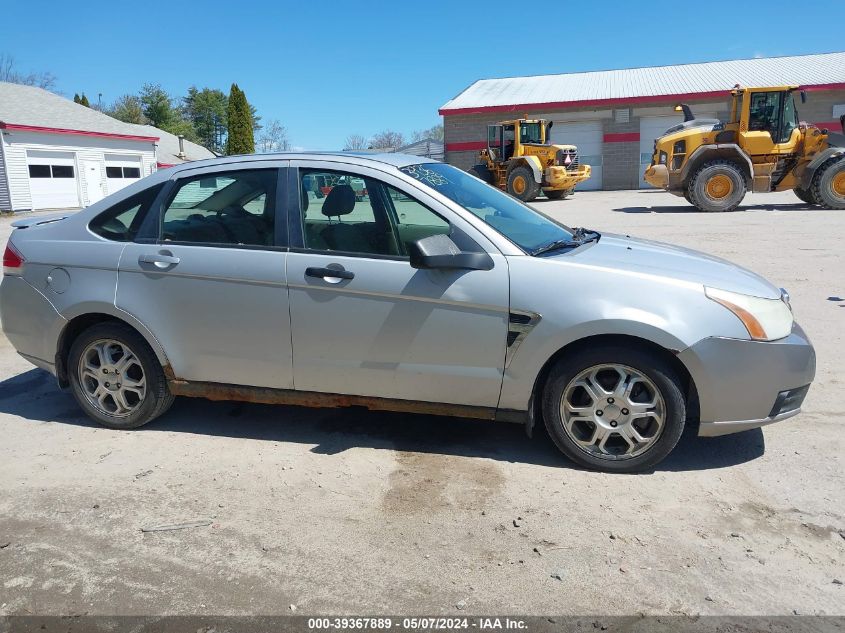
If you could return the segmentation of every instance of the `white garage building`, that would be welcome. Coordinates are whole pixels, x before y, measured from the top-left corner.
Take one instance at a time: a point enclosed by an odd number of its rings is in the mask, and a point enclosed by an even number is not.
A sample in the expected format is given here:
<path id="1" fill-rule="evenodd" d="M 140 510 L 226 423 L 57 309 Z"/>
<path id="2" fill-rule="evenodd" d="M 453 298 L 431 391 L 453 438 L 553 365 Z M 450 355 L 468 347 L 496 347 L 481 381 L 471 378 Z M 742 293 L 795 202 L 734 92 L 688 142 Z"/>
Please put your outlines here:
<path id="1" fill-rule="evenodd" d="M 39 88 L 0 82 L 0 211 L 22 211 L 48 209 L 79 208 L 93 203 L 156 170 L 157 166 L 157 144 L 162 133 L 123 122 Z"/>
<path id="2" fill-rule="evenodd" d="M 798 103 L 801 119 L 836 131 L 840 130 L 839 118 L 845 111 L 845 52 L 823 54 L 710 62 L 694 64 L 549 75 L 478 80 L 441 107 L 439 112 L 444 118 L 446 161 L 467 170 L 478 161 L 478 151 L 486 146 L 486 127 L 490 123 L 527 116 L 554 121 L 552 142 L 577 145 L 581 162 L 593 166 L 591 179 L 578 185 L 578 189 L 629 189 L 648 186 L 641 177 L 652 156 L 654 139 L 684 118 L 672 109 L 677 102 L 688 102 L 698 118 L 724 118 L 729 114 L 729 90 L 733 85 L 758 86 L 801 85 L 807 92 L 807 104 Z"/>

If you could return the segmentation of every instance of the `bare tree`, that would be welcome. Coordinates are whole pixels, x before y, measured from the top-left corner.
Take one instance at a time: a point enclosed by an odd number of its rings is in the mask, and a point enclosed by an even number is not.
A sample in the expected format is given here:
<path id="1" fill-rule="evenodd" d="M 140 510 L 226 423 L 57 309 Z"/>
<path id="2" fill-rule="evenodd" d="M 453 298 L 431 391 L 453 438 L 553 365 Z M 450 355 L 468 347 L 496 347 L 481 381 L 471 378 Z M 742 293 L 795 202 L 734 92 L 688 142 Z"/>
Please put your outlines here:
<path id="1" fill-rule="evenodd" d="M 352 134 L 346 138 L 345 144 L 343 150 L 359 150 L 367 148 L 367 143 L 366 139 L 362 135 L 356 134 Z"/>
<path id="2" fill-rule="evenodd" d="M 397 149 L 405 144 L 404 136 L 400 132 L 396 132 L 391 130 L 386 130 L 373 136 L 370 142 L 371 147 L 375 149 Z"/>
<path id="3" fill-rule="evenodd" d="M 427 139 L 432 139 L 440 141 L 443 141 L 444 137 L 444 128 L 442 124 L 438 124 L 428 129 L 418 130 L 413 133 L 413 142 L 415 142 Z"/>
<path id="4" fill-rule="evenodd" d="M 274 119 L 269 121 L 261 129 L 261 133 L 257 139 L 257 146 L 256 148 L 259 153 L 269 153 L 290 150 L 290 144 L 286 128 L 277 120 Z"/>
<path id="5" fill-rule="evenodd" d="M 18 70 L 16 62 L 13 56 L 4 53 L 0 55 L 0 81 L 38 87 L 48 90 L 54 89 L 56 84 L 57 78 L 51 72 L 28 73 L 24 73 Z"/>

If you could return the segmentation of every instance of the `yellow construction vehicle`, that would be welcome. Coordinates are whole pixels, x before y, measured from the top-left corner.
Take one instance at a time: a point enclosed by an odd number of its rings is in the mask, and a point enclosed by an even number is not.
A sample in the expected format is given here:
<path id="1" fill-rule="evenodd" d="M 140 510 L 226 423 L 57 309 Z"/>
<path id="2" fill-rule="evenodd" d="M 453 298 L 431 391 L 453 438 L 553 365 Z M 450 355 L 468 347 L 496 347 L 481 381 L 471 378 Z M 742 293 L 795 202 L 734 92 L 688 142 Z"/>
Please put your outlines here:
<path id="1" fill-rule="evenodd" d="M 736 86 L 731 90 L 732 102 L 730 120 L 726 122 L 710 119 L 696 119 L 688 105 L 680 104 L 674 109 L 684 112 L 685 122 L 671 128 L 655 142 L 652 160 L 644 175 L 647 182 L 682 197 L 702 211 L 731 211 L 739 205 L 748 190 L 759 193 L 792 189 L 803 202 L 835 209 L 845 209 L 845 136 L 799 121 L 793 96 L 797 91 L 803 104 L 807 95 L 796 86 L 744 88 Z"/>
<path id="2" fill-rule="evenodd" d="M 591 169 L 590 165 L 580 165 L 576 147 L 572 145 L 552 145 L 548 141 L 552 123 L 541 119 L 531 119 L 527 118 L 502 122 L 488 126 L 487 147 L 479 152 L 479 163 L 468 171 L 491 185 L 497 186 L 523 201 L 532 201 L 542 192 L 550 199 L 560 199 L 572 193 L 576 184 L 590 178 Z"/>

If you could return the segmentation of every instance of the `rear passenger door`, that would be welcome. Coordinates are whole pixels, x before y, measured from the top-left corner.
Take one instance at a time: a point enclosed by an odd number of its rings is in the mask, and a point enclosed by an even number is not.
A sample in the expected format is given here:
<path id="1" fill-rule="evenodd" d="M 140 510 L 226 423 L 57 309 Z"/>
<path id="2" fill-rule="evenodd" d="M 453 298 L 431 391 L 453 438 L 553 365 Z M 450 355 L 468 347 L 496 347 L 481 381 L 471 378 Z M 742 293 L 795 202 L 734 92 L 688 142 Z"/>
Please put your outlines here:
<path id="1" fill-rule="evenodd" d="M 485 238 L 431 197 L 388 172 L 326 161 L 292 161 L 300 191 L 300 209 L 291 211 L 290 238 L 287 272 L 290 296 L 295 388 L 299 390 L 496 408 L 502 380 L 507 332 L 509 290 L 506 259 Z M 465 250 L 487 252 L 495 263 L 492 270 L 420 270 L 410 267 L 407 243 L 435 234 L 449 234 Z"/>
<path id="2" fill-rule="evenodd" d="M 134 243 L 127 244 L 119 265 L 116 304 L 144 323 L 162 344 L 177 379 L 278 388 L 292 388 L 291 356 L 288 296 L 285 281 L 286 222 L 277 219 L 279 194 L 284 194 L 285 162 L 277 162 L 269 169 L 266 162 L 234 170 L 232 165 L 178 174 L 162 193 L 150 217 L 146 219 Z"/>

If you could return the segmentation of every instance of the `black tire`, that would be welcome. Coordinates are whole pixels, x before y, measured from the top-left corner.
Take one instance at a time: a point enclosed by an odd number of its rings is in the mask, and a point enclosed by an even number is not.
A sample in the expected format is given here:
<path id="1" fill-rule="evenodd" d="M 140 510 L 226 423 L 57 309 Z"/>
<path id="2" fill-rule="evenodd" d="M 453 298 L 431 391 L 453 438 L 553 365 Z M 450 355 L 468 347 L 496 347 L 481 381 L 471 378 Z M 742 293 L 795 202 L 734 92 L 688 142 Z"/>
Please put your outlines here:
<path id="1" fill-rule="evenodd" d="M 683 192 L 683 196 L 685 200 L 689 203 L 694 205 L 694 203 L 691 198 L 689 192 L 685 189 Z"/>
<path id="2" fill-rule="evenodd" d="M 488 184 L 492 185 L 494 180 L 493 175 L 486 165 L 482 164 L 478 164 L 469 169 L 469 173 L 475 176 L 483 181 Z"/>
<path id="3" fill-rule="evenodd" d="M 533 173 L 531 169 L 523 164 L 512 169 L 507 178 L 507 192 L 511 195 L 525 202 L 533 201 L 538 195 L 540 191 L 540 184 L 535 181 Z M 518 191 L 521 187 L 522 191 Z"/>
<path id="4" fill-rule="evenodd" d="M 745 177 L 735 163 L 724 160 L 716 160 L 705 163 L 688 182 L 687 190 L 690 202 L 700 210 L 708 212 L 727 212 L 736 209 L 743 199 L 747 190 Z M 729 191 L 722 197 L 718 197 L 709 192 L 707 184 L 717 177 L 724 182 L 730 182 Z"/>
<path id="5" fill-rule="evenodd" d="M 574 191 L 571 189 L 564 190 L 560 189 L 558 190 L 545 190 L 544 193 L 546 197 L 550 200 L 555 200 L 564 199 Z"/>
<path id="6" fill-rule="evenodd" d="M 840 210 L 845 209 L 845 170 L 845 156 L 839 156 L 829 159 L 819 167 L 813 177 L 810 190 L 816 204 L 828 209 L 835 209 Z"/>
<path id="7" fill-rule="evenodd" d="M 816 204 L 815 200 L 812 196 L 811 191 L 797 187 L 793 191 L 800 200 L 808 204 L 812 205 Z"/>
<path id="8" fill-rule="evenodd" d="M 139 427 L 151 421 L 165 412 L 173 403 L 174 397 L 169 391 L 165 374 L 156 356 L 143 337 L 128 325 L 116 322 L 107 322 L 94 325 L 79 334 L 72 344 L 68 355 L 67 368 L 72 393 L 81 407 L 89 417 L 106 427 L 114 429 L 130 429 Z M 103 340 L 113 340 L 128 347 L 140 363 L 146 382 L 145 396 L 138 403 L 133 411 L 123 417 L 111 416 L 94 406 L 89 400 L 81 383 L 81 378 L 79 369 L 81 356 L 91 344 Z"/>
<path id="9" fill-rule="evenodd" d="M 581 350 L 561 360 L 551 371 L 542 392 L 542 412 L 547 431 L 557 447 L 568 458 L 578 464 L 589 469 L 615 473 L 633 473 L 649 470 L 661 461 L 674 449 L 684 430 L 686 415 L 686 408 L 683 392 L 683 384 L 673 367 L 660 355 L 652 351 L 614 345 L 604 345 Z M 586 369 L 605 364 L 624 365 L 644 375 L 657 387 L 665 405 L 664 427 L 652 445 L 644 452 L 626 459 L 614 459 L 595 456 L 579 446 L 566 432 L 560 410 L 561 400 L 568 385 L 579 374 Z"/>

